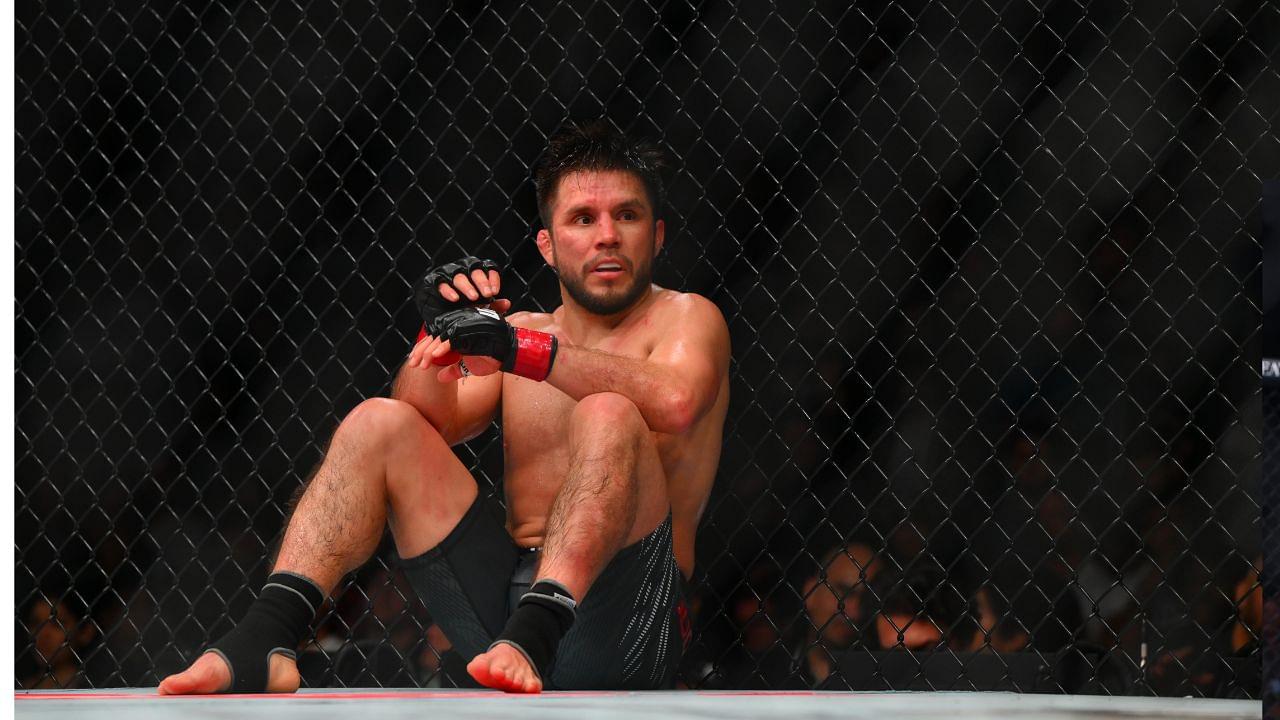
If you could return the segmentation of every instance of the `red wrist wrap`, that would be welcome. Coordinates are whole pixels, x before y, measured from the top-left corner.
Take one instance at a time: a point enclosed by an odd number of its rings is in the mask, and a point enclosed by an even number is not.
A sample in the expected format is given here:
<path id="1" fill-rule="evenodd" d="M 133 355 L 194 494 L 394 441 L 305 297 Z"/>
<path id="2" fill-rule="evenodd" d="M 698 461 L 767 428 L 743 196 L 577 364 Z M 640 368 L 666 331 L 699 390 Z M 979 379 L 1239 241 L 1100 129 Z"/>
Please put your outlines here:
<path id="1" fill-rule="evenodd" d="M 556 337 L 551 334 L 517 327 L 515 328 L 516 348 L 510 372 L 517 375 L 538 381 L 545 380 L 550 371 L 558 345 Z"/>

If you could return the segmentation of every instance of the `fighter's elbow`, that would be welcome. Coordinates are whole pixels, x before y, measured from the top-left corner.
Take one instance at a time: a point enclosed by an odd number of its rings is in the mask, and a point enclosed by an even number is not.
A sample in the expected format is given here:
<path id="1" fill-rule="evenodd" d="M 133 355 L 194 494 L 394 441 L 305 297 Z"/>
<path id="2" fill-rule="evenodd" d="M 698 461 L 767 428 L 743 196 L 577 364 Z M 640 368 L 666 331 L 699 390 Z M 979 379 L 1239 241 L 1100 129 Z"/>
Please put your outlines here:
<path id="1" fill-rule="evenodd" d="M 684 389 L 672 391 L 668 396 L 665 404 L 664 423 L 665 427 L 661 431 L 670 434 L 681 434 L 688 430 L 694 423 L 699 415 L 697 399 L 694 394 Z"/>

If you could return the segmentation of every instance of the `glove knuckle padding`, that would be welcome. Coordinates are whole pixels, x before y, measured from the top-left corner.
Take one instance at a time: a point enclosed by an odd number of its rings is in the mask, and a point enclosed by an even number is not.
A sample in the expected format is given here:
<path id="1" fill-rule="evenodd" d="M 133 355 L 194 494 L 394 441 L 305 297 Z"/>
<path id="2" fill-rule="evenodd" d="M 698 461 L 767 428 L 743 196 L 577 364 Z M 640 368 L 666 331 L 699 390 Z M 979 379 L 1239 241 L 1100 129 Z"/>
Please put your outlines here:
<path id="1" fill-rule="evenodd" d="M 491 260 L 468 256 L 455 261 L 439 266 L 429 271 L 415 291 L 415 299 L 425 324 L 429 324 L 437 317 L 443 313 L 460 308 L 474 307 L 492 302 L 492 298 L 481 297 L 474 302 L 459 292 L 459 299 L 455 301 L 446 300 L 438 291 L 441 284 L 452 287 L 453 278 L 460 274 L 468 277 L 476 268 L 485 271 L 500 271 L 498 265 Z"/>
<path id="2" fill-rule="evenodd" d="M 484 355 L 503 361 L 510 352 L 512 344 L 510 326 L 495 314 L 487 313 L 475 308 L 462 308 L 444 313 L 435 318 L 428 329 L 431 334 L 450 341 L 451 349 L 464 355 Z"/>

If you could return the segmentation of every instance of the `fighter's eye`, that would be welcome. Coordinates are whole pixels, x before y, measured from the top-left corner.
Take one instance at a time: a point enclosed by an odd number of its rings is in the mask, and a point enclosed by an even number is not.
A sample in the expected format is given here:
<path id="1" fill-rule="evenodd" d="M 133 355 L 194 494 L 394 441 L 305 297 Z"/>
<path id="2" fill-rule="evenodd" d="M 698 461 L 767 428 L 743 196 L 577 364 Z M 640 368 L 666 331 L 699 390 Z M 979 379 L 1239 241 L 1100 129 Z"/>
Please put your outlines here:
<path id="1" fill-rule="evenodd" d="M 619 215 L 619 219 L 629 221 L 637 219 L 637 215 L 634 211 L 628 210 L 623 210 Z"/>
<path id="2" fill-rule="evenodd" d="M 591 217 L 588 215 L 579 215 L 573 218 L 573 223 L 583 225 L 591 223 Z"/>

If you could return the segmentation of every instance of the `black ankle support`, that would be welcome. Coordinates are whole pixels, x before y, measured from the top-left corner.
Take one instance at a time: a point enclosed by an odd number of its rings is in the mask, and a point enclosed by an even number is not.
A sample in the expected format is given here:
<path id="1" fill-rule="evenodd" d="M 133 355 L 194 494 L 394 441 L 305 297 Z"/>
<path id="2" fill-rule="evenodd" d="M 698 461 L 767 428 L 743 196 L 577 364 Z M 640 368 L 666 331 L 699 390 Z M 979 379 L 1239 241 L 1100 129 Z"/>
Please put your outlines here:
<path id="1" fill-rule="evenodd" d="M 207 651 L 219 654 L 230 666 L 232 681 L 228 692 L 264 692 L 268 683 L 270 655 L 278 652 L 296 658 L 296 649 L 324 598 L 324 593 L 311 580 L 289 573 L 276 573 L 269 576 L 262 592 L 238 625 L 209 647 Z"/>
<path id="2" fill-rule="evenodd" d="M 513 646 L 525 656 L 541 679 L 545 679 L 551 670 L 558 644 L 574 622 L 576 603 L 568 590 L 562 585 L 552 580 L 540 580 L 532 585 L 529 591 L 522 596 L 515 611 L 508 620 L 504 629 L 490 647 L 503 643 Z"/>

